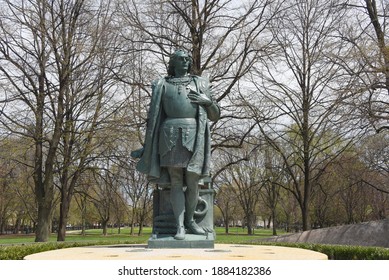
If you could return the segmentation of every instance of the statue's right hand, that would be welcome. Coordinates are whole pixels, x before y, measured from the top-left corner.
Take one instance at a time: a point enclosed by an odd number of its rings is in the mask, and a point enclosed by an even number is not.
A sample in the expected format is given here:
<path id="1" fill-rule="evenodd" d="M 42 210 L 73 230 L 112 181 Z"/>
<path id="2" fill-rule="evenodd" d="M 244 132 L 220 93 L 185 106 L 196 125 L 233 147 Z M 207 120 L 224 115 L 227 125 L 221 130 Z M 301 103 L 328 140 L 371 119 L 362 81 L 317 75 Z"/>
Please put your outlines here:
<path id="1" fill-rule="evenodd" d="M 188 97 L 192 103 L 198 104 L 207 107 L 211 105 L 212 105 L 212 101 L 204 94 L 196 91 L 197 90 L 193 87 L 189 86 L 186 88 L 190 90 L 189 91 Z"/>
<path id="2" fill-rule="evenodd" d="M 136 150 L 135 150 L 131 152 L 131 157 L 136 158 L 141 158 L 143 154 L 144 150 L 144 147 L 141 148 Z"/>

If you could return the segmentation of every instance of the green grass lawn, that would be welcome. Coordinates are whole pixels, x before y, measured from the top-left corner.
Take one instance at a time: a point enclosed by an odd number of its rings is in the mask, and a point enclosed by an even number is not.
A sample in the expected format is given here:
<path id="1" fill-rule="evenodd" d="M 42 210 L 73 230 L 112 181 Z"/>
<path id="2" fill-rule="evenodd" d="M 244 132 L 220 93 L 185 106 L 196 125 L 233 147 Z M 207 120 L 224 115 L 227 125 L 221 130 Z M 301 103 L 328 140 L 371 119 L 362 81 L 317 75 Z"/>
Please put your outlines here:
<path id="1" fill-rule="evenodd" d="M 134 243 L 146 243 L 151 234 L 151 227 L 145 227 L 141 236 L 137 236 L 138 228 L 135 229 L 135 235 L 130 235 L 130 228 L 122 228 L 120 235 L 116 228 L 109 229 L 106 236 L 102 236 L 102 229 L 97 229 L 87 230 L 85 236 L 81 235 L 80 231 L 71 231 L 66 234 L 66 242 L 107 242 L 111 243 L 115 241 L 119 243 L 127 242 Z M 256 230 L 254 235 L 247 235 L 247 229 L 237 228 L 229 228 L 229 234 L 227 235 L 224 228 L 216 228 L 216 243 L 240 243 L 266 238 L 272 236 L 272 231 L 268 229 L 260 229 Z M 18 244 L 33 243 L 35 238 L 33 234 L 29 235 L 21 234 L 19 235 L 0 235 L 0 245 L 13 245 Z M 56 234 L 53 234 L 50 238 L 50 242 L 56 242 Z"/>

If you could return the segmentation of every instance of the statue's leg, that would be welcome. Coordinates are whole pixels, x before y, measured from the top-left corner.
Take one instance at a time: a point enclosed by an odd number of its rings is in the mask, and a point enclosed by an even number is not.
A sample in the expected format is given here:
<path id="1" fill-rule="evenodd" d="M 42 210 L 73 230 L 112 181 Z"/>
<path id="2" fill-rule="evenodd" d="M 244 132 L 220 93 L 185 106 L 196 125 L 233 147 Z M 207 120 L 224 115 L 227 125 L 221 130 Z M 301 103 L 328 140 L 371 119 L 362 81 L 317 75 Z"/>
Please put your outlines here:
<path id="1" fill-rule="evenodd" d="M 169 167 L 168 170 L 171 182 L 170 198 L 177 227 L 177 234 L 173 237 L 178 240 L 183 240 L 185 237 L 184 219 L 185 207 L 185 195 L 183 189 L 183 169 L 179 168 Z"/>
<path id="2" fill-rule="evenodd" d="M 194 220 L 194 214 L 198 201 L 199 196 L 199 192 L 198 185 L 200 177 L 196 174 L 191 172 L 186 172 L 186 182 L 187 188 L 185 194 L 186 209 L 185 216 L 185 222 L 186 226 L 191 232 L 195 234 L 204 235 L 205 231 L 196 224 Z"/>

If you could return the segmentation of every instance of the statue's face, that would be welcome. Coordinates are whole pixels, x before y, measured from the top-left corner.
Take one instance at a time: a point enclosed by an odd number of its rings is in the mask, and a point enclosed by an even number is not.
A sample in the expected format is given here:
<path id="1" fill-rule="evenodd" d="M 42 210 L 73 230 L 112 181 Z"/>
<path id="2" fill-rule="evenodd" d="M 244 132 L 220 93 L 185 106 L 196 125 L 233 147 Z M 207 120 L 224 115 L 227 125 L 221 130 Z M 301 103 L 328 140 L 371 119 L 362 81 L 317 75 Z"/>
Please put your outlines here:
<path id="1" fill-rule="evenodd" d="M 178 51 L 175 55 L 173 62 L 174 67 L 176 75 L 182 75 L 188 73 L 190 62 L 190 58 L 187 53 L 182 51 Z"/>

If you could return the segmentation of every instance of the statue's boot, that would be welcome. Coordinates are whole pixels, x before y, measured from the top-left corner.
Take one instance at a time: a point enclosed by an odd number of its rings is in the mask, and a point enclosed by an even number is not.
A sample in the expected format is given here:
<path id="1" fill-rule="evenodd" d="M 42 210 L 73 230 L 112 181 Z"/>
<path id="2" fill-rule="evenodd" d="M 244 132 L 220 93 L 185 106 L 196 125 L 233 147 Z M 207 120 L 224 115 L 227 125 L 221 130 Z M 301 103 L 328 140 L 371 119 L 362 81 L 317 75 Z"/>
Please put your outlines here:
<path id="1" fill-rule="evenodd" d="M 179 240 L 184 240 L 185 238 L 185 230 L 184 226 L 178 226 L 177 228 L 177 232 L 175 236 L 174 235 L 174 239 Z"/>
<path id="2" fill-rule="evenodd" d="M 199 180 L 199 176 L 197 174 L 190 172 L 186 172 L 187 189 L 185 195 L 185 206 L 186 210 L 185 215 L 185 225 L 188 230 L 192 233 L 198 235 L 205 235 L 205 231 L 199 226 L 197 224 L 194 220 L 194 214 L 196 207 L 198 203 L 199 195 L 198 184 Z"/>
<path id="3" fill-rule="evenodd" d="M 191 233 L 198 235 L 205 235 L 205 231 L 199 226 L 198 226 L 194 220 L 188 222 L 187 221 L 186 226 Z"/>

